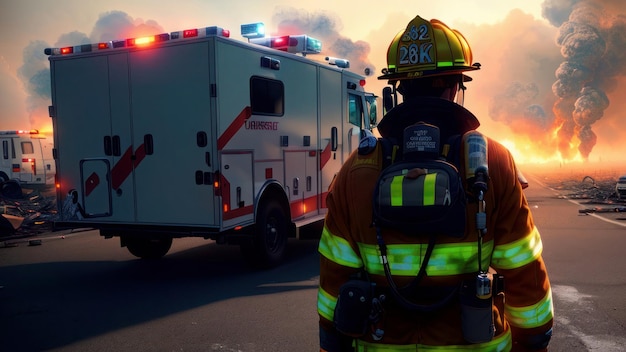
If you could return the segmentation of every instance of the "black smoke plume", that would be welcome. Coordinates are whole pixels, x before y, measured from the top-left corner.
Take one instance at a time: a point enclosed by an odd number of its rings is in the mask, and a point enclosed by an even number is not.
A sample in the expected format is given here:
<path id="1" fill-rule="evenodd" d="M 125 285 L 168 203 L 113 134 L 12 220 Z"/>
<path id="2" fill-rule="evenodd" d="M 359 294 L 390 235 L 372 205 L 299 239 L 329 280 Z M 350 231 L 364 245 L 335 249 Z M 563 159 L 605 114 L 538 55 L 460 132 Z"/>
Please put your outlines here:
<path id="1" fill-rule="evenodd" d="M 621 0 L 552 0 L 543 2 L 543 15 L 554 25 L 559 27 L 556 43 L 559 47 L 564 60 L 555 72 L 556 80 L 552 88 L 557 100 L 553 107 L 557 129 L 558 149 L 564 159 L 570 159 L 575 156 L 571 146 L 578 139 L 578 151 L 583 158 L 587 159 L 598 139 L 591 126 L 604 116 L 604 111 L 610 104 L 607 94 L 615 88 L 615 81 L 618 76 L 626 74 L 626 18 L 626 10 Z"/>

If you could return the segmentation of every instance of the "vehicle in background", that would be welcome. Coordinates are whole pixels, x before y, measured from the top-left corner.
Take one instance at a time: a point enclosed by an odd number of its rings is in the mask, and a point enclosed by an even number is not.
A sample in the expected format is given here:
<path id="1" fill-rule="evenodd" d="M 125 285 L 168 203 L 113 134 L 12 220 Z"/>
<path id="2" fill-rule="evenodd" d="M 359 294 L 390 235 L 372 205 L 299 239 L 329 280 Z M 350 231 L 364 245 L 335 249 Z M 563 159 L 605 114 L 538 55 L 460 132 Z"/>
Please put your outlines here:
<path id="1" fill-rule="evenodd" d="M 53 142 L 37 130 L 10 130 L 8 131 L 0 131 L 0 183 L 12 180 L 16 180 L 23 184 L 54 184 L 55 166 L 53 158 Z"/>
<path id="2" fill-rule="evenodd" d="M 618 199 L 626 199 L 626 175 L 622 175 L 624 176 L 620 176 L 616 184 L 615 189 Z"/>

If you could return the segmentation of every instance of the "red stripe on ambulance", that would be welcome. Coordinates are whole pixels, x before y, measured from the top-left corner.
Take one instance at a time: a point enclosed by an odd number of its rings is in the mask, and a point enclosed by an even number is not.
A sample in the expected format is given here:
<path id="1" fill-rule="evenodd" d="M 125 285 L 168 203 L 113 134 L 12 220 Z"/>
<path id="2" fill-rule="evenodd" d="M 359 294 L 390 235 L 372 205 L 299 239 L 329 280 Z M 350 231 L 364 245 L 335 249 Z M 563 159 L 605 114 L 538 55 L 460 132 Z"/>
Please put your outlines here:
<path id="1" fill-rule="evenodd" d="M 321 152 L 320 157 L 320 170 L 322 170 L 326 164 L 330 159 L 331 155 L 331 152 L 330 141 L 326 146 L 324 150 Z"/>
<path id="2" fill-rule="evenodd" d="M 141 162 L 145 157 L 145 148 L 143 144 L 137 148 L 133 159 L 132 148 L 133 147 L 129 147 L 121 157 L 119 161 L 115 164 L 111 172 L 112 188 L 116 191 L 121 185 L 128 177 L 131 173 L 134 167 L 136 168 Z"/>
<path id="3" fill-rule="evenodd" d="M 251 107 L 246 106 L 227 128 L 222 135 L 218 138 L 217 145 L 218 150 L 222 150 L 225 146 L 232 138 L 240 128 L 244 125 L 246 120 L 251 117 L 252 113 L 251 112 Z"/>
<path id="4" fill-rule="evenodd" d="M 89 196 L 92 191 L 99 185 L 100 181 L 99 176 L 94 172 L 86 179 L 85 184 L 85 196 Z"/>

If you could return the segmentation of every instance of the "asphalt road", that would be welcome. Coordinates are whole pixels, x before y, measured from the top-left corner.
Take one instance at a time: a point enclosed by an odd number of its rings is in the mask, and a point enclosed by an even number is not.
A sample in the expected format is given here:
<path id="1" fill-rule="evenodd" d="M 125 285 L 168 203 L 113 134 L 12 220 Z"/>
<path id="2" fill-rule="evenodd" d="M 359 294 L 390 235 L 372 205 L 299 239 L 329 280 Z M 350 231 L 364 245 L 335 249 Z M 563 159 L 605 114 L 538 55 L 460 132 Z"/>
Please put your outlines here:
<path id="1" fill-rule="evenodd" d="M 36 351 L 47 350 L 72 351 L 304 351 L 317 344 L 317 321 L 316 304 L 318 261 L 315 240 L 290 242 L 290 256 L 282 267 L 267 271 L 251 271 L 241 260 L 238 247 L 218 246 L 213 242 L 200 239 L 181 239 L 175 241 L 171 252 L 159 261 L 143 261 L 134 258 L 114 240 L 105 240 L 94 231 L 67 235 L 62 239 L 56 235 L 43 236 L 41 245 L 29 247 L 28 242 L 19 243 L 17 247 L 0 248 L 0 351 Z"/>
<path id="2" fill-rule="evenodd" d="M 541 234 L 544 248 L 543 255 L 547 265 L 552 285 L 555 311 L 555 324 L 553 341 L 551 351 L 626 351 L 626 270 L 626 257 L 623 252 L 626 247 L 626 222 L 620 213 L 582 214 L 578 210 L 590 208 L 584 201 L 576 201 L 563 196 L 569 192 L 550 189 L 534 176 L 532 180 L 538 187 L 531 186 L 525 191 Z"/>
<path id="3" fill-rule="evenodd" d="M 176 239 L 168 256 L 158 261 L 143 261 L 132 257 L 115 239 L 105 240 L 94 231 L 73 234 L 49 233 L 33 238 L 0 243 L 0 305 L 0 351 L 309 351 L 317 351 L 317 316 L 315 308 L 318 279 L 317 240 L 290 241 L 290 255 L 285 265 L 268 271 L 252 271 L 242 261 L 237 247 L 218 246 L 214 242 L 200 239 Z M 533 182 L 526 192 L 543 240 L 545 257 L 553 287 L 556 320 L 551 351 L 626 351 L 626 259 L 622 252 L 626 246 L 626 228 L 620 219 L 603 220 L 601 214 L 590 215 L 580 214 L 578 210 L 585 207 L 563 198 L 558 192 L 542 186 L 528 174 Z M 28 245 L 31 239 L 41 239 L 41 245 Z"/>

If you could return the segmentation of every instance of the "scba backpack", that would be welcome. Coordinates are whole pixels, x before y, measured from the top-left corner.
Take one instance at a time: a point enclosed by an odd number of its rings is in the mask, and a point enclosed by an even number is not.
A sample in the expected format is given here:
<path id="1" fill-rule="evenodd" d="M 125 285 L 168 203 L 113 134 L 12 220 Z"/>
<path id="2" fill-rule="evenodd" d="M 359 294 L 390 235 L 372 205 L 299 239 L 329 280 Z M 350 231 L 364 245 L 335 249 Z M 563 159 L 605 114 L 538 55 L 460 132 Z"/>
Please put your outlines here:
<path id="1" fill-rule="evenodd" d="M 419 286 L 420 281 L 426 274 L 426 269 L 438 239 L 444 235 L 459 238 L 465 236 L 467 199 L 462 178 L 458 168 L 460 156 L 460 147 L 465 135 L 450 136 L 445 145 L 441 145 L 440 131 L 438 127 L 425 123 L 418 123 L 404 129 L 403 140 L 400 144 L 385 138 L 379 140 L 383 149 L 383 165 L 373 195 L 373 225 L 376 229 L 377 242 L 386 278 L 393 298 L 404 308 L 411 311 L 432 312 L 442 308 L 458 295 L 459 286 L 444 287 L 436 293 L 437 301 L 427 304 L 418 304 L 411 299 L 423 291 Z M 416 276 L 409 285 L 398 287 L 394 281 L 387 256 L 387 247 L 384 239 L 389 228 L 399 230 L 410 236 L 423 236 L 428 238 L 428 244 Z"/>
<path id="2" fill-rule="evenodd" d="M 466 197 L 461 176 L 456 165 L 442 158 L 440 132 L 436 126 L 422 123 L 407 127 L 404 131 L 401 156 L 398 161 L 392 160 L 388 166 L 383 165 L 373 196 L 373 222 L 376 227 L 398 229 L 409 235 L 445 235 L 459 238 L 464 236 L 466 220 Z M 457 136 L 448 145 L 453 153 L 458 154 L 461 137 Z M 396 159 L 386 151 L 394 146 L 383 145 L 389 141 L 382 140 L 385 158 Z"/>

